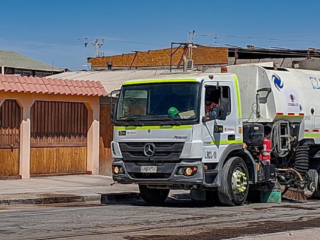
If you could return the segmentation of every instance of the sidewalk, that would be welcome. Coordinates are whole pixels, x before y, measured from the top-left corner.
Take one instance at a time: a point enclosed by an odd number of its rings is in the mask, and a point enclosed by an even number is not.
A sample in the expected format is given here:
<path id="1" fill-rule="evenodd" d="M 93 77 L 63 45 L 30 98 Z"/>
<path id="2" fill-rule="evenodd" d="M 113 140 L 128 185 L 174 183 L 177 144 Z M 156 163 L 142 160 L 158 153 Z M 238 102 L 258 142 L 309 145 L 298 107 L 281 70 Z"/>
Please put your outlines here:
<path id="1" fill-rule="evenodd" d="M 0 180 L 0 205 L 33 204 L 61 203 L 72 202 L 105 202 L 119 199 L 134 198 L 138 198 L 138 189 L 137 185 L 125 185 L 117 184 L 110 186 L 113 182 L 111 177 L 96 175 L 71 175 L 67 176 L 40 177 L 21 180 L 13 179 L 15 180 Z"/>

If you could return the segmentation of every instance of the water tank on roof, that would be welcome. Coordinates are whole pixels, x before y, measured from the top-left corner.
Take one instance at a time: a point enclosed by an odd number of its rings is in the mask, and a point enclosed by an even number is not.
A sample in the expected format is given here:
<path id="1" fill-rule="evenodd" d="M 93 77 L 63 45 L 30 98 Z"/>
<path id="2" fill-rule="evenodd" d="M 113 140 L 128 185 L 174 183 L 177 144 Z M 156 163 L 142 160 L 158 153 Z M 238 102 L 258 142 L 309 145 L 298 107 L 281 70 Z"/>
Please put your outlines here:
<path id="1" fill-rule="evenodd" d="M 108 71 L 109 70 L 111 70 L 113 65 L 113 62 L 109 62 L 111 61 L 107 62 Z"/>

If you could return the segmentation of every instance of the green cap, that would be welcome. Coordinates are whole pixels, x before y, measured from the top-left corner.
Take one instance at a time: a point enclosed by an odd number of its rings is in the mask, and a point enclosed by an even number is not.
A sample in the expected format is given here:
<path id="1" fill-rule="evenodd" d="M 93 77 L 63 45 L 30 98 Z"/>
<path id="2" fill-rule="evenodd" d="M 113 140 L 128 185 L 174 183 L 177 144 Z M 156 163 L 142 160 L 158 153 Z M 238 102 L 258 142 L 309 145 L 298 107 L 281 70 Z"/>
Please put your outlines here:
<path id="1" fill-rule="evenodd" d="M 170 116 L 174 116 L 178 114 L 179 112 L 175 107 L 171 107 L 170 109 L 169 107 L 168 114 Z"/>

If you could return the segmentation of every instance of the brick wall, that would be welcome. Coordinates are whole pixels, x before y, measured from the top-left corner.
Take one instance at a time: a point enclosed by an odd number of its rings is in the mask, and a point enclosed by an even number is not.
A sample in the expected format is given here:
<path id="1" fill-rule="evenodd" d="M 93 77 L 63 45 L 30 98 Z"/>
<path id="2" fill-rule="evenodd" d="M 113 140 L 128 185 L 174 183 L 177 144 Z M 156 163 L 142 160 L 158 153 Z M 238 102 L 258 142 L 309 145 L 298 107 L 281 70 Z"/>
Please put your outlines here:
<path id="1" fill-rule="evenodd" d="M 92 58 L 88 58 L 88 63 L 91 63 L 91 67 L 106 67 L 108 61 L 112 62 L 114 67 L 130 67 L 132 64 L 132 67 L 149 67 L 170 66 L 170 59 L 171 49 L 169 48 L 167 49 L 153 50 L 142 52 L 119 55 L 102 57 Z M 202 65 L 223 64 L 228 63 L 228 48 L 204 47 L 200 46 L 193 50 L 194 65 Z M 179 48 L 180 49 L 174 48 L 172 52 L 176 51 L 172 58 L 172 66 L 182 65 L 182 56 L 187 53 L 187 49 L 183 47 Z"/>

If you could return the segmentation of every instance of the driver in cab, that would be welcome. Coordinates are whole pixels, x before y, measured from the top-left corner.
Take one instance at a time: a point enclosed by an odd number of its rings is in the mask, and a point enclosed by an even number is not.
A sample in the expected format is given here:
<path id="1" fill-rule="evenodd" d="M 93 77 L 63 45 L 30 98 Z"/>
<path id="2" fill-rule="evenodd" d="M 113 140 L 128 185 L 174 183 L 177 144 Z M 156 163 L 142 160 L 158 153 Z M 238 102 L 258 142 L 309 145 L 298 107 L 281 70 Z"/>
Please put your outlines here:
<path id="1" fill-rule="evenodd" d="M 207 93 L 205 98 L 206 112 L 206 116 L 207 120 L 214 119 L 216 119 L 219 115 L 219 104 L 214 101 L 213 101 L 212 97 L 208 94 Z"/>

